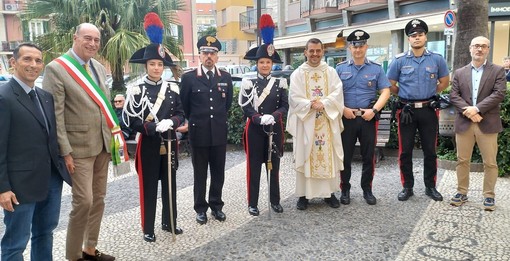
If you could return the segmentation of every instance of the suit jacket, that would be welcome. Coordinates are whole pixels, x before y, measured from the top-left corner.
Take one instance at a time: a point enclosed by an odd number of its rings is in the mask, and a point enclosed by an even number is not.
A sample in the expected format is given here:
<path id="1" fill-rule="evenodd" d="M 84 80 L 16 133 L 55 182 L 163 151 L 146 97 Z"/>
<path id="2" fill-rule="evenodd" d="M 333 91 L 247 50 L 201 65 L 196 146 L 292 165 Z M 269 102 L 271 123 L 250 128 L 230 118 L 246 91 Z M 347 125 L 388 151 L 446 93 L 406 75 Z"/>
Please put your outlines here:
<path id="1" fill-rule="evenodd" d="M 484 68 L 477 94 L 472 93 L 472 68 L 471 63 L 463 67 L 458 69 L 454 72 L 450 97 L 450 101 L 456 108 L 457 112 L 455 120 L 455 133 L 462 133 L 468 129 L 472 122 L 470 119 L 462 115 L 463 107 L 469 106 L 473 106 L 472 101 L 472 96 L 477 95 L 477 102 L 476 107 L 478 108 L 483 119 L 479 124 L 481 131 L 485 133 L 497 133 L 503 131 L 500 115 L 500 103 L 504 100 L 506 91 L 506 81 L 504 67 L 487 62 Z"/>
<path id="2" fill-rule="evenodd" d="M 73 158 L 85 158 L 98 155 L 105 148 L 107 152 L 110 152 L 111 131 L 99 107 L 93 100 L 62 66 L 53 60 L 46 67 L 42 87 L 52 93 L 55 101 L 55 111 L 57 122 L 57 129 L 58 141 L 60 148 L 60 154 L 63 156 L 71 154 Z M 111 94 L 105 84 L 106 78 L 106 70 L 97 60 L 91 59 L 92 69 L 95 73 L 98 79 L 100 88 L 109 100 Z M 67 54 L 74 57 L 70 50 Z"/>
<path id="3" fill-rule="evenodd" d="M 226 145 L 227 141 L 228 125 L 228 111 L 231 107 L 233 95 L 233 89 L 231 75 L 224 71 L 216 69 L 212 82 L 210 82 L 205 73 L 199 68 L 183 74 L 181 81 L 181 99 L 186 118 L 188 119 L 189 135 L 189 141 L 191 146 L 201 147 Z"/>
<path id="4" fill-rule="evenodd" d="M 52 169 L 59 172 L 63 179 L 70 181 L 69 174 L 64 169 L 64 165 L 59 163 L 64 161 L 59 159 L 53 98 L 50 93 L 34 87 L 43 108 L 46 117 L 49 130 L 47 132 L 45 123 L 35 116 L 36 107 L 28 95 L 14 78 L 0 88 L 0 133 L 0 192 L 13 191 L 20 203 L 27 203 L 40 201 L 45 199 L 48 193 L 49 185 Z"/>

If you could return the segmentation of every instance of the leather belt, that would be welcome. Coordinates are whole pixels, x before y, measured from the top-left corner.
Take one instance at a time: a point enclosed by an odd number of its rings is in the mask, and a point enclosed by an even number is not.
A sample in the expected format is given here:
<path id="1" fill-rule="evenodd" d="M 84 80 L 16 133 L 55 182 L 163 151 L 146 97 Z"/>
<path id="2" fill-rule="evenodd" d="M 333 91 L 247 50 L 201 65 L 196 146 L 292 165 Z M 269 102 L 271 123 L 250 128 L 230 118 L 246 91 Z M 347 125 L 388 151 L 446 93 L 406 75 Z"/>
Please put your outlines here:
<path id="1" fill-rule="evenodd" d="M 432 101 L 424 101 L 422 102 L 400 102 L 404 105 L 408 105 L 412 107 L 413 108 L 418 108 L 416 109 L 428 107 L 431 102 Z"/>

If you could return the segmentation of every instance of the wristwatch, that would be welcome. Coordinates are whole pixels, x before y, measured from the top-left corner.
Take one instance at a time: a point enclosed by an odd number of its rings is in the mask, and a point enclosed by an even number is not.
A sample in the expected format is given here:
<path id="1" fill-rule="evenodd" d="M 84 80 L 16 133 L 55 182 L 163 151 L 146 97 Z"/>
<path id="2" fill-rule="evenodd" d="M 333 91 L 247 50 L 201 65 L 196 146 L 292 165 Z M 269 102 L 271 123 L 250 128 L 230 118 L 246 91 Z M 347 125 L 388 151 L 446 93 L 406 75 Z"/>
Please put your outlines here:
<path id="1" fill-rule="evenodd" d="M 376 113 L 377 115 L 378 111 L 376 108 L 372 108 L 372 112 L 373 111 L 375 115 Z"/>

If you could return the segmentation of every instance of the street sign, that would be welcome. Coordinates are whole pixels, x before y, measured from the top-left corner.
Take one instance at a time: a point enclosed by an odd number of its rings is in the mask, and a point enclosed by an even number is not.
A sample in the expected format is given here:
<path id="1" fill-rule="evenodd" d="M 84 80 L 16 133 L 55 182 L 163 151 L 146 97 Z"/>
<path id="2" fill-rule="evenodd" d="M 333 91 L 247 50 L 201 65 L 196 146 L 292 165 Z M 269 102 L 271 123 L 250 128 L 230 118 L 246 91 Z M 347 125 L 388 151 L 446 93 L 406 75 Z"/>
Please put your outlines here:
<path id="1" fill-rule="evenodd" d="M 444 35 L 454 35 L 454 29 L 452 28 L 445 28 L 444 31 Z"/>
<path id="2" fill-rule="evenodd" d="M 445 12 L 444 19 L 444 23 L 447 28 L 451 28 L 455 25 L 456 19 L 455 13 L 451 10 L 449 10 Z"/>

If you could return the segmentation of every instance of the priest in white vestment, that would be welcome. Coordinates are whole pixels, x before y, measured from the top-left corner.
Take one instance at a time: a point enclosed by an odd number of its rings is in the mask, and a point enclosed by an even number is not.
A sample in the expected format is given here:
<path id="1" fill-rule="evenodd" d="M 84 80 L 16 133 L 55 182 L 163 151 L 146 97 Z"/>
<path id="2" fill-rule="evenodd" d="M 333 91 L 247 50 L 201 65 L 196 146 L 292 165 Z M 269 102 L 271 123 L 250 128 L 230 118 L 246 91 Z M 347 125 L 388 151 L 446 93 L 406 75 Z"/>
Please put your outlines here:
<path id="1" fill-rule="evenodd" d="M 343 150 L 341 136 L 343 125 L 341 120 L 344 107 L 342 84 L 334 68 L 330 67 L 322 60 L 323 54 L 323 46 L 319 39 L 313 38 L 308 41 L 305 50 L 306 62 L 296 69 L 292 74 L 290 79 L 289 104 L 289 113 L 287 125 L 287 130 L 293 137 L 294 167 L 296 171 L 296 194 L 299 198 L 297 208 L 303 210 L 307 208 L 308 200 L 316 197 L 323 198 L 333 208 L 339 207 L 339 203 L 334 193 L 339 190 L 339 174 L 343 167 Z"/>

